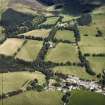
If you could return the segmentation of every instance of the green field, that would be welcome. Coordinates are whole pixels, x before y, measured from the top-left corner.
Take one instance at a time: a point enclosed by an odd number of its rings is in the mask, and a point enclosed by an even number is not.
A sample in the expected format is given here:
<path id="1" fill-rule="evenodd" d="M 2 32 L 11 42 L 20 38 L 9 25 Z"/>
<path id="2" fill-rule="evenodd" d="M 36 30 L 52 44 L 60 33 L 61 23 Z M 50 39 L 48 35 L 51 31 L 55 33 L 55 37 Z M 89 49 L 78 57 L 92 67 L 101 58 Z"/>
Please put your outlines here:
<path id="1" fill-rule="evenodd" d="M 44 38 L 48 36 L 50 31 L 52 30 L 48 29 L 36 29 L 38 30 L 33 30 L 22 34 L 23 35 L 28 36 L 40 37 Z M 21 36 L 21 33 L 20 35 L 18 36 Z"/>
<path id="2" fill-rule="evenodd" d="M 11 39 L 7 39 L 0 47 L 0 54 L 1 54 L 9 56 L 13 56 L 13 54 L 17 52 L 18 48 L 22 48 L 21 47 L 23 43 L 25 41 L 21 39 L 9 38 Z"/>
<path id="3" fill-rule="evenodd" d="M 61 101 L 62 93 L 57 91 L 46 91 L 42 92 L 30 91 L 31 92 L 27 92 L 16 96 L 10 97 L 12 98 L 8 98 L 4 100 L 3 101 L 4 105 L 63 105 L 63 102 Z M 0 101 L 0 105 L 3 105 L 1 103 Z"/>
<path id="4" fill-rule="evenodd" d="M 89 80 L 96 79 L 95 77 L 88 74 L 85 70 L 86 69 L 82 67 L 72 66 L 61 66 L 53 68 L 53 71 L 57 73 L 60 73 L 68 75 L 76 76 L 80 78 L 85 80 Z"/>
<path id="5" fill-rule="evenodd" d="M 72 20 L 73 19 L 77 17 L 78 16 L 75 16 L 67 14 L 61 14 L 64 18 L 62 20 L 63 22 Z"/>
<path id="6" fill-rule="evenodd" d="M 2 85 L 3 87 L 3 93 L 9 92 L 22 88 L 25 82 L 29 80 L 32 80 L 37 78 L 39 83 L 41 84 L 45 83 L 45 77 L 42 73 L 38 72 L 31 73 L 29 72 L 12 72 L 14 73 L 9 72 L 7 73 L 0 73 L 0 95 L 2 91 Z M 3 80 L 3 86 L 2 83 L 2 78 Z"/>
<path id="7" fill-rule="evenodd" d="M 105 42 L 105 23 L 104 25 L 105 21 L 105 13 L 100 13 L 98 14 L 93 14 L 92 17 L 92 23 L 88 26 L 83 26 L 79 27 L 79 28 L 81 35 L 81 40 L 79 44 L 81 49 L 83 53 L 87 53 L 94 54 L 105 53 L 105 46 L 104 48 Z M 97 31 L 97 27 L 103 34 L 103 36 L 101 37 L 96 37 Z M 88 35 L 89 36 L 84 36 L 84 35 Z"/>
<path id="8" fill-rule="evenodd" d="M 69 44 L 58 43 L 60 44 L 56 45 L 56 47 L 49 50 L 46 56 L 46 61 L 50 61 L 59 63 L 62 62 L 64 63 L 68 61 L 75 62 L 79 62 L 77 50 L 75 44 L 74 46 Z"/>
<path id="9" fill-rule="evenodd" d="M 42 46 L 42 42 L 40 41 L 28 40 L 27 42 L 18 53 L 15 58 L 17 58 L 21 59 L 25 61 L 31 61 L 35 60 L 35 59 L 37 56 Z"/>
<path id="10" fill-rule="evenodd" d="M 105 23 L 104 25 L 105 21 L 105 11 L 104 13 L 105 8 L 104 6 L 104 11 L 102 8 L 103 12 L 103 13 L 96 14 L 92 15 L 94 26 L 99 28 L 104 34 L 105 32 Z"/>
<path id="11" fill-rule="evenodd" d="M 80 40 L 79 45 L 81 49 L 81 50 L 83 53 L 83 54 L 87 53 L 94 54 L 105 53 L 105 45 L 104 47 L 105 43 L 105 39 L 104 41 L 103 37 L 96 37 L 90 34 L 89 36 L 81 36 L 81 42 Z"/>
<path id="12" fill-rule="evenodd" d="M 74 90 L 73 92 L 72 90 L 72 95 L 70 101 L 68 105 L 104 105 L 105 103 L 105 96 L 103 96 L 103 95 L 91 92 L 82 90 Z"/>
<path id="13" fill-rule="evenodd" d="M 102 73 L 102 72 L 105 68 L 105 57 L 87 57 L 87 59 L 90 63 L 90 65 L 92 68 L 97 74 Z"/>
<path id="14" fill-rule="evenodd" d="M 61 99 L 63 95 L 61 92 L 55 91 L 50 91 L 44 92 L 46 91 L 42 92 L 41 92 L 32 91 L 28 92 L 15 96 L 8 98 L 3 100 L 3 104 L 6 105 L 15 105 L 13 104 L 18 105 L 63 105 L 63 103 Z M 68 105 L 104 105 L 105 103 L 105 96 L 104 96 L 100 94 L 95 93 L 83 90 L 73 90 L 71 93 L 71 97 L 69 101 Z M 0 105 L 2 105 L 1 102 Z"/>
<path id="15" fill-rule="evenodd" d="M 48 17 L 47 20 L 42 24 L 45 25 L 54 25 L 58 19 L 60 17 Z"/>
<path id="16" fill-rule="evenodd" d="M 75 39 L 73 31 L 65 30 L 58 30 L 55 36 L 56 39 L 60 40 L 64 40 L 75 41 Z"/>

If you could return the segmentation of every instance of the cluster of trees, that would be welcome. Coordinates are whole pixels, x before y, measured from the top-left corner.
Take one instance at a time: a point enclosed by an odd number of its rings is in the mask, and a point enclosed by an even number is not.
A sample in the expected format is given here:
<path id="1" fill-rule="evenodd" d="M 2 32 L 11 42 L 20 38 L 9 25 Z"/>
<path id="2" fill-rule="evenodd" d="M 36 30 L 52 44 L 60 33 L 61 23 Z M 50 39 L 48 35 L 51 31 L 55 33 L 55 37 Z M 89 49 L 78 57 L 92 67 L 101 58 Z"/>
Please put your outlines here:
<path id="1" fill-rule="evenodd" d="M 26 20 L 19 24 L 9 25 L 5 26 L 7 27 L 6 30 L 6 34 L 11 35 L 9 36 L 14 35 L 15 35 L 23 33 L 29 31 L 33 29 L 38 29 L 40 24 L 44 22 L 45 20 L 46 22 L 46 17 L 45 17 L 41 15 L 39 16 L 34 16 L 32 20 Z"/>
<path id="2" fill-rule="evenodd" d="M 0 99 L 8 98 L 9 97 L 17 95 L 23 92 L 21 89 L 18 90 L 6 93 L 3 93 L 1 96 L 0 94 Z"/>
<path id="3" fill-rule="evenodd" d="M 57 73 L 56 71 L 55 76 L 56 76 L 60 78 L 66 79 L 67 77 L 68 79 L 68 75 L 66 75 L 62 73 Z"/>
<path id="4" fill-rule="evenodd" d="M 62 100 L 65 104 L 68 104 L 70 100 L 71 94 L 70 92 L 67 92 L 63 95 Z"/>
<path id="5" fill-rule="evenodd" d="M 28 20 L 23 22 L 18 28 L 17 26 L 17 29 L 19 33 L 23 33 L 33 29 L 36 28 L 38 28 L 38 25 L 44 22 L 45 20 L 46 22 L 46 17 L 45 17 L 41 15 L 42 16 L 36 16 L 31 20 L 33 21 Z"/>
<path id="6" fill-rule="evenodd" d="M 80 32 L 78 28 L 77 24 L 74 24 L 74 30 L 73 28 L 75 38 L 77 42 L 80 41 Z"/>
<path id="7" fill-rule="evenodd" d="M 90 56 L 97 57 L 105 57 L 105 54 L 104 53 L 94 54 L 85 53 L 84 56 L 86 57 Z"/>
<path id="8" fill-rule="evenodd" d="M 96 37 L 102 37 L 103 36 L 103 32 L 98 28 L 95 29 L 97 30 Z"/>
<path id="9" fill-rule="evenodd" d="M 39 84 L 38 81 L 38 79 L 33 79 L 35 80 L 30 81 L 30 83 L 28 83 L 28 87 L 27 85 L 26 90 L 34 90 L 39 91 L 39 92 L 43 90 L 44 86 Z"/>
<path id="10" fill-rule="evenodd" d="M 102 76 L 101 81 L 102 87 L 105 87 L 105 68 L 102 73 Z"/>
<path id="11" fill-rule="evenodd" d="M 0 44 L 2 44 L 6 39 L 5 30 L 6 29 L 1 26 L 0 27 Z"/>
<path id="12" fill-rule="evenodd" d="M 82 65 L 85 66 L 87 73 L 91 74 L 92 75 L 96 75 L 96 74 L 91 67 L 89 62 L 86 58 L 85 55 L 84 57 L 81 51 L 79 51 L 79 58 L 81 62 Z"/>
<path id="13" fill-rule="evenodd" d="M 55 63 L 55 62 L 48 61 L 47 63 L 46 61 L 46 66 L 48 67 L 63 66 L 82 66 L 82 64 L 80 63 L 72 62 L 68 61 L 64 63 L 63 62 L 59 63 Z M 49 66 L 47 66 L 47 65 L 48 65 Z"/>
<path id="14" fill-rule="evenodd" d="M 86 25 L 90 25 L 92 22 L 92 18 L 91 14 L 87 13 L 82 15 L 81 16 L 81 17 L 77 19 L 78 24 L 82 26 Z"/>
<path id="15" fill-rule="evenodd" d="M 30 36 L 20 35 L 18 36 L 10 36 L 7 38 L 15 38 L 24 39 L 28 39 L 41 41 L 45 39 L 46 38 L 40 37 Z"/>
<path id="16" fill-rule="evenodd" d="M 6 72 L 10 71 L 13 72 L 18 70 L 19 71 L 24 71 L 22 70 L 26 71 L 30 71 L 32 68 L 33 70 L 32 66 L 32 62 L 27 62 L 23 60 L 16 58 L 15 60 L 13 56 L 0 55 L 0 68 L 1 66 L 2 70 L 0 70 L 0 72 Z"/>

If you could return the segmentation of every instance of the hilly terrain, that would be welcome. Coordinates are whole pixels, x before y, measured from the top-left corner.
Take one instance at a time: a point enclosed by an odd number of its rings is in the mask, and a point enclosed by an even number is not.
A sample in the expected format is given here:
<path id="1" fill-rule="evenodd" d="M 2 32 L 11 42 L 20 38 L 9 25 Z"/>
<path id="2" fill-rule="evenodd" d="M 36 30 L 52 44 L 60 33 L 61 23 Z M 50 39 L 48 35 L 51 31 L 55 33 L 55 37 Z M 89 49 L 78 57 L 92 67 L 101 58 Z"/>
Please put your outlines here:
<path id="1" fill-rule="evenodd" d="M 105 105 L 105 0 L 0 0 L 0 105 Z"/>

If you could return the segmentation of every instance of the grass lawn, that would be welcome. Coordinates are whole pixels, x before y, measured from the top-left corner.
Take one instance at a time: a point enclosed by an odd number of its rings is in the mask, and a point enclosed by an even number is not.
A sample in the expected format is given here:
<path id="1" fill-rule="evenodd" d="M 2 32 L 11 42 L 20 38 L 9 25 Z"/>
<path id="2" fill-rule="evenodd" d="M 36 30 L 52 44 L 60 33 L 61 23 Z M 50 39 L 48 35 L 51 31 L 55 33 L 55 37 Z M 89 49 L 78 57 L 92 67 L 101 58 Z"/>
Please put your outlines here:
<path id="1" fill-rule="evenodd" d="M 36 29 L 38 30 L 33 30 L 22 34 L 22 35 L 29 36 L 39 37 L 43 37 L 44 38 L 48 36 L 50 31 L 52 30 L 49 29 Z M 20 34 L 20 36 L 21 36 L 21 35 Z"/>
<path id="2" fill-rule="evenodd" d="M 39 83 L 42 84 L 45 82 L 45 77 L 42 73 L 38 72 L 31 73 L 29 72 L 12 72 L 14 73 L 9 72 L 7 73 L 0 73 L 0 95 L 2 91 L 2 75 L 3 77 L 3 91 L 4 93 L 19 89 L 20 88 L 23 86 L 26 81 L 35 79 L 36 78 L 37 78 Z"/>
<path id="3" fill-rule="evenodd" d="M 67 44 L 59 43 L 56 47 L 49 50 L 46 56 L 46 61 L 50 61 L 59 63 L 62 62 L 64 63 L 68 61 L 75 62 L 79 62 L 78 55 L 76 48 L 77 47 L 69 44 Z"/>
<path id="4" fill-rule="evenodd" d="M 91 66 L 96 73 L 99 74 L 97 73 L 102 73 L 102 70 L 105 69 L 105 57 L 87 57 L 88 61 L 89 61 Z"/>
<path id="5" fill-rule="evenodd" d="M 41 92 L 29 91 L 31 92 L 27 92 L 13 97 L 7 98 L 9 99 L 4 99 L 4 105 L 63 105 L 63 102 L 61 101 L 62 93 L 57 91 L 47 91 Z M 0 104 L 1 105 L 1 102 Z"/>
<path id="6" fill-rule="evenodd" d="M 82 90 L 74 90 L 73 92 L 72 90 L 72 95 L 70 101 L 68 105 L 105 105 L 105 96 L 103 96 L 103 95 L 91 92 Z"/>
<path id="7" fill-rule="evenodd" d="M 7 39 L 1 46 L 0 44 L 0 54 L 2 54 L 6 55 L 11 56 L 16 52 L 17 52 L 18 48 L 20 48 L 24 41 L 25 40 L 20 39 L 11 38 Z"/>
<path id="8" fill-rule="evenodd" d="M 75 39 L 73 31 L 65 30 L 58 30 L 55 36 L 56 39 L 61 40 L 59 39 L 64 40 L 75 41 Z"/>
<path id="9" fill-rule="evenodd" d="M 95 77 L 88 74 L 85 70 L 86 69 L 82 67 L 72 66 L 59 66 L 61 67 L 57 67 L 53 68 L 53 71 L 59 73 L 63 73 L 64 74 L 76 76 L 80 78 L 85 80 L 89 80 L 96 79 Z"/>
<path id="10" fill-rule="evenodd" d="M 35 60 L 35 59 L 37 56 L 42 46 L 42 42 L 40 41 L 28 40 L 26 44 L 24 45 L 20 51 L 21 52 L 17 52 L 19 53 L 14 57 L 17 58 L 27 61 L 31 61 Z"/>

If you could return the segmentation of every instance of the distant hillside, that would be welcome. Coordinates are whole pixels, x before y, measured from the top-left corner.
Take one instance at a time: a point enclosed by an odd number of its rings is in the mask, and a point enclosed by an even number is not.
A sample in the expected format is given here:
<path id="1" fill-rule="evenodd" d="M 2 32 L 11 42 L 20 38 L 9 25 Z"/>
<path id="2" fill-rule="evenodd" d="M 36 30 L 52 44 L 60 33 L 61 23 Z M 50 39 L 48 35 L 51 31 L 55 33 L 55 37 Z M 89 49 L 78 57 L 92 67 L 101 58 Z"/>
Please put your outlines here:
<path id="1" fill-rule="evenodd" d="M 54 0 L 55 4 L 59 3 L 57 4 L 61 3 L 60 4 L 62 3 L 64 6 L 64 13 L 69 13 L 74 15 L 75 14 L 76 15 L 82 13 L 90 12 L 94 10 L 96 8 L 100 6 L 105 4 L 105 0 Z"/>
<path id="2" fill-rule="evenodd" d="M 10 0 L 9 4 L 7 5 L 10 7 L 14 7 L 14 5 L 18 4 L 22 4 L 28 6 L 32 9 L 41 9 L 45 6 L 39 2 L 37 1 L 39 0 Z"/>
<path id="3" fill-rule="evenodd" d="M 21 11 L 24 12 L 31 12 L 33 9 L 33 11 L 36 10 L 44 9 L 45 6 L 40 2 L 37 0 L 0 0 L 0 14 L 7 9 L 10 8 L 17 10 L 19 10 L 20 13 Z"/>
<path id="4" fill-rule="evenodd" d="M 102 5 L 100 4 L 105 3 L 105 0 L 78 0 L 80 3 L 86 5 L 86 4 L 95 5 Z"/>
<path id="5" fill-rule="evenodd" d="M 77 1 L 77 3 L 79 2 L 80 4 L 83 4 L 86 5 L 87 4 L 99 5 L 105 2 L 105 0 L 68 0 L 68 1 Z M 53 1 L 64 2 L 67 1 L 67 0 L 53 0 Z M 50 1 L 50 0 L 49 0 Z M 51 1 L 52 1 L 52 0 Z"/>

